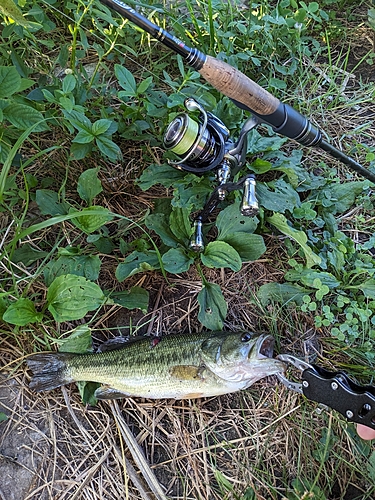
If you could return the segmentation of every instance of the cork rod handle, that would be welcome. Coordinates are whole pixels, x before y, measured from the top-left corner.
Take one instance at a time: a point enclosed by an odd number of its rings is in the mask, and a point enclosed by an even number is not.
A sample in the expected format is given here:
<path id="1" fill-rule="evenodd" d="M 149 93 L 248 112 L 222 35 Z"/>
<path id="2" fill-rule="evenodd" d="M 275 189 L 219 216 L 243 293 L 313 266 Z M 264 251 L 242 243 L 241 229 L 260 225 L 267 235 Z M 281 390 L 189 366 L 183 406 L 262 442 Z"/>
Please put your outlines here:
<path id="1" fill-rule="evenodd" d="M 203 65 L 198 71 L 204 79 L 223 94 L 252 110 L 259 115 L 264 116 L 276 112 L 280 105 L 280 101 L 271 94 L 238 70 L 223 61 L 210 56 L 206 56 L 206 60 Z"/>

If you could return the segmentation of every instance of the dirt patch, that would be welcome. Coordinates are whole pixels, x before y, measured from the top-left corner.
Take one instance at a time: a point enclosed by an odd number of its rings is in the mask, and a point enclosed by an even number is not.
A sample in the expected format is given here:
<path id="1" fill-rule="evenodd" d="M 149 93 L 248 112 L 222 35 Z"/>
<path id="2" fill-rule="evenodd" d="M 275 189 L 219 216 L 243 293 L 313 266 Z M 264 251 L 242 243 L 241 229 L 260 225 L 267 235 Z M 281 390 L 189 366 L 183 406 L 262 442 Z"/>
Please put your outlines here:
<path id="1" fill-rule="evenodd" d="M 50 447 L 48 443 L 49 435 L 48 415 L 38 401 L 34 402 L 24 398 L 23 386 L 18 379 L 7 379 L 3 375 L 0 379 L 0 410 L 8 416 L 8 420 L 0 424 L 0 492 L 1 500 L 17 500 L 30 498 L 31 492 L 35 492 L 35 486 L 50 467 L 46 467 L 49 457 Z M 47 492 L 38 496 L 42 500 L 48 498 Z"/>

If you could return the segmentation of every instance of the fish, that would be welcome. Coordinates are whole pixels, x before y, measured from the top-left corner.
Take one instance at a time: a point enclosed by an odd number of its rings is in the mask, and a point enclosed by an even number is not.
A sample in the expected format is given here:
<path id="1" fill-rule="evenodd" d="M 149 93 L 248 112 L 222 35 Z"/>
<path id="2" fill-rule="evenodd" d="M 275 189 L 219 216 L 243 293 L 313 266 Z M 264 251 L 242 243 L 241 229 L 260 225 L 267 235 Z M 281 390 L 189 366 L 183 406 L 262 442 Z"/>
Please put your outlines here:
<path id="1" fill-rule="evenodd" d="M 72 353 L 40 353 L 31 355 L 26 361 L 33 374 L 29 387 L 36 391 L 48 391 L 74 382 L 85 381 L 96 382 L 102 384 L 95 392 L 95 397 L 100 400 L 136 397 L 151 399 L 186 399 L 217 396 L 246 389 L 259 380 L 267 376 L 285 371 L 285 364 L 280 360 L 273 358 L 274 338 L 267 334 L 257 335 L 251 332 L 229 332 L 222 331 L 182 334 L 172 334 L 161 337 L 155 342 L 146 336 L 124 345 L 95 353 L 80 354 Z"/>

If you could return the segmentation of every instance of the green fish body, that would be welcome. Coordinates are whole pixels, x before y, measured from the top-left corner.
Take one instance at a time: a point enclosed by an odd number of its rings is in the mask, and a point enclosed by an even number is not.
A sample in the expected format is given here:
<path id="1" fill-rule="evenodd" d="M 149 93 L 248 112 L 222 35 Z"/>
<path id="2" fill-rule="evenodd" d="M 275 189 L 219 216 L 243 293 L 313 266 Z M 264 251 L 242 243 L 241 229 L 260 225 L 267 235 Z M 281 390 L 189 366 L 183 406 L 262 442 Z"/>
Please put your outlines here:
<path id="1" fill-rule="evenodd" d="M 48 390 L 73 382 L 84 381 L 97 382 L 103 384 L 94 395 L 99 399 L 114 399 L 129 396 L 154 399 L 167 398 L 179 399 L 216 396 L 245 389 L 263 377 L 284 371 L 284 363 L 271 357 L 273 353 L 273 337 L 269 335 L 256 336 L 250 333 L 220 332 L 206 332 L 193 334 L 174 334 L 166 336 L 155 342 L 148 337 L 133 341 L 118 349 L 92 354 L 53 353 L 32 355 L 26 361 L 34 376 L 29 386 L 37 391 Z"/>

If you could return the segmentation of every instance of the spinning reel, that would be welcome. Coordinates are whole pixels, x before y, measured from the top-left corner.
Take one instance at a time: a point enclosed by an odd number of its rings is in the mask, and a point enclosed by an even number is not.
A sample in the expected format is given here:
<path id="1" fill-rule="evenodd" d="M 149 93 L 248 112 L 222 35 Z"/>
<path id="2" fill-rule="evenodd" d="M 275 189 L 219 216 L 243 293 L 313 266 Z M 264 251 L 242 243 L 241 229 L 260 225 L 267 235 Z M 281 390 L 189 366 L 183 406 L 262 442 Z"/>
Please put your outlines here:
<path id="1" fill-rule="evenodd" d="M 194 219 L 194 233 L 189 247 L 198 252 L 204 251 L 204 245 L 202 233 L 202 225 L 220 202 L 224 200 L 227 194 L 232 191 L 242 189 L 243 193 L 240 211 L 242 215 L 252 217 L 258 213 L 258 203 L 255 190 L 256 186 L 255 176 L 250 173 L 236 182 L 230 182 L 245 163 L 247 148 L 247 133 L 259 124 L 258 118 L 251 117 L 243 125 L 238 139 L 235 143 L 230 137 L 229 131 L 221 120 L 211 113 L 206 111 L 199 103 L 192 98 L 187 98 L 184 105 L 189 113 L 199 112 L 198 116 L 185 113 L 178 114 L 168 126 L 165 132 L 163 142 L 165 149 L 172 152 L 179 158 L 175 161 L 169 160 L 170 164 L 176 168 L 199 175 L 215 169 L 218 185 L 211 194 L 204 207 Z"/>

